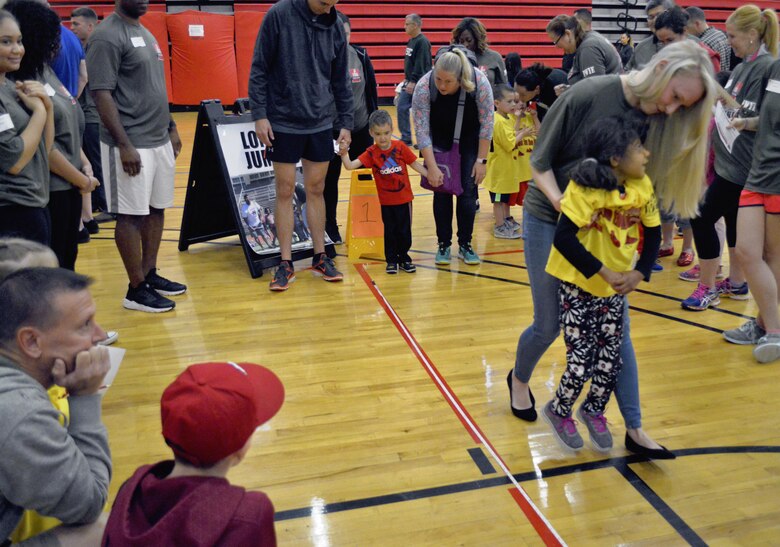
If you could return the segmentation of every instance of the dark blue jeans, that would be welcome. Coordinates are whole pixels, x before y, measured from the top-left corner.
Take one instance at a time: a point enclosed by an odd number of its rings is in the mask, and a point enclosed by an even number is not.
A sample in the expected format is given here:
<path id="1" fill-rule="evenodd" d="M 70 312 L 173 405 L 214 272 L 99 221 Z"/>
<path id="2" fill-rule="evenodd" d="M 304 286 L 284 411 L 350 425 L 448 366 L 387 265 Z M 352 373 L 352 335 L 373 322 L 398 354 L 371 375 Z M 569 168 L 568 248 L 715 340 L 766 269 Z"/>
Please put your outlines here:
<path id="1" fill-rule="evenodd" d="M 461 180 L 464 192 L 456 198 L 456 206 L 455 210 L 457 223 L 457 236 L 459 245 L 470 244 L 472 237 L 478 193 L 472 172 L 477 156 L 477 151 L 461 150 Z M 441 192 L 434 192 L 433 208 L 438 242 L 447 246 L 451 246 L 453 231 L 452 227 L 453 205 L 453 195 Z"/>

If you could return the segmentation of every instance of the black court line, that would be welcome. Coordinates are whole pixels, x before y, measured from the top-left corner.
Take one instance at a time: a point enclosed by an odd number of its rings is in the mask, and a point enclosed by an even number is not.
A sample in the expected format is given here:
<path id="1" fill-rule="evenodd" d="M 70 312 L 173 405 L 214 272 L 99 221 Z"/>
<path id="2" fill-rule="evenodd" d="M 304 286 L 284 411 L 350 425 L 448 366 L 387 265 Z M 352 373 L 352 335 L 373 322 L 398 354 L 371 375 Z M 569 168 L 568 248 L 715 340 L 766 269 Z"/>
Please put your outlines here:
<path id="1" fill-rule="evenodd" d="M 697 534 L 689 526 L 661 497 L 657 495 L 647 483 L 625 464 L 615 466 L 616 469 L 659 514 L 674 528 L 676 532 L 692 546 L 704 547 L 708 544 Z"/>
<path id="2" fill-rule="evenodd" d="M 495 474 L 496 470 L 480 447 L 473 447 L 467 451 L 477 467 L 483 475 Z"/>
<path id="3" fill-rule="evenodd" d="M 682 518 L 678 515 L 635 473 L 627 466 L 638 463 L 653 463 L 649 460 L 637 454 L 623 457 L 619 457 L 562 466 L 539 471 L 531 471 L 512 475 L 519 483 L 535 481 L 590 471 L 612 468 L 618 471 L 673 528 L 680 536 L 693 545 L 706 545 L 703 541 Z M 319 514 L 325 514 L 385 505 L 402 502 L 510 485 L 510 480 L 504 476 L 487 479 L 483 479 L 391 494 L 370 497 L 329 504 L 317 508 L 307 507 L 275 512 L 274 521 L 282 521 L 310 517 L 315 510 Z M 678 457 L 729 454 L 765 453 L 780 454 L 780 446 L 726 446 L 683 449 L 671 451 Z"/>

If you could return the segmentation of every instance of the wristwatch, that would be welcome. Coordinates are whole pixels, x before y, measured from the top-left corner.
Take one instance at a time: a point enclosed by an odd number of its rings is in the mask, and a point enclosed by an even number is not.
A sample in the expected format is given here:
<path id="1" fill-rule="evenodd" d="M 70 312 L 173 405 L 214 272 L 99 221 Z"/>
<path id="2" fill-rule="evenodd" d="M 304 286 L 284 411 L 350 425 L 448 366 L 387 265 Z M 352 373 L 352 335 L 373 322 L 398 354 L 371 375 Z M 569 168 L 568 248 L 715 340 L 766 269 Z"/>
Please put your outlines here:
<path id="1" fill-rule="evenodd" d="M 486 164 L 488 160 L 485 158 L 477 158 L 476 161 L 476 163 L 484 165 Z"/>

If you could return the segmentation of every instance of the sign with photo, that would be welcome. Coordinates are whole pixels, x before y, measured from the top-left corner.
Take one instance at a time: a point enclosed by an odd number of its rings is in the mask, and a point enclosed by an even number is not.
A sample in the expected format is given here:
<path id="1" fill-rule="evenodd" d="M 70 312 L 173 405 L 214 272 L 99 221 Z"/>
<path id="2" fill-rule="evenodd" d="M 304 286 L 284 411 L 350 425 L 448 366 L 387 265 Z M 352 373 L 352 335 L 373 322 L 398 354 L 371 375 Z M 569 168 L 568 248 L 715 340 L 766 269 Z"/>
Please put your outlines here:
<path id="1" fill-rule="evenodd" d="M 191 245 L 238 234 L 252 277 L 261 276 L 263 270 L 278 265 L 280 258 L 280 251 L 275 219 L 276 193 L 274 171 L 265 146 L 258 140 L 250 113 L 243 108 L 247 100 L 239 100 L 234 107 L 235 115 L 226 113 L 219 101 L 202 101 L 198 117 L 178 249 L 183 252 Z M 292 257 L 293 261 L 312 256 L 312 241 L 306 218 L 306 194 L 303 182 L 302 166 L 297 167 L 293 209 Z M 333 244 L 325 234 L 325 246 Z"/>

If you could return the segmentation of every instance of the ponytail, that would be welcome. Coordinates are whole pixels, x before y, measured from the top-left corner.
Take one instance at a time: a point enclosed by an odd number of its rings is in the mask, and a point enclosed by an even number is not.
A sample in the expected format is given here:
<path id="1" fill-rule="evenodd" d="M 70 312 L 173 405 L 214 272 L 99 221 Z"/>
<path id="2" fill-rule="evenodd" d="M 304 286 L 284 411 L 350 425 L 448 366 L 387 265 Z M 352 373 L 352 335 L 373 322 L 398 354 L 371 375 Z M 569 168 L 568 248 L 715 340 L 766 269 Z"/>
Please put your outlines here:
<path id="1" fill-rule="evenodd" d="M 766 9 L 762 12 L 763 26 L 763 30 L 761 34 L 761 38 L 770 54 L 774 57 L 778 57 L 778 42 L 779 38 L 778 19 L 776 12 L 772 9 Z"/>
<path id="2" fill-rule="evenodd" d="M 778 18 L 776 12 L 771 9 L 767 9 L 762 12 L 758 6 L 750 4 L 746 4 L 738 8 L 728 17 L 727 22 L 733 25 L 738 30 L 744 32 L 755 30 L 759 37 L 760 42 L 764 44 L 769 53 L 775 58 L 778 54 L 778 39 L 779 35 L 778 26 Z"/>
<path id="3" fill-rule="evenodd" d="M 609 164 L 600 163 L 596 158 L 589 157 L 582 160 L 571 169 L 570 178 L 580 185 L 589 188 L 603 189 L 609 191 L 617 189 L 618 185 L 618 181 L 612 168 Z"/>
<path id="4" fill-rule="evenodd" d="M 444 53 L 437 59 L 434 67 L 434 71 L 441 70 L 455 74 L 459 81 L 462 88 L 468 93 L 473 92 L 476 88 L 476 84 L 474 80 L 474 71 L 465 53 L 458 48 L 454 47 L 451 50 Z"/>

